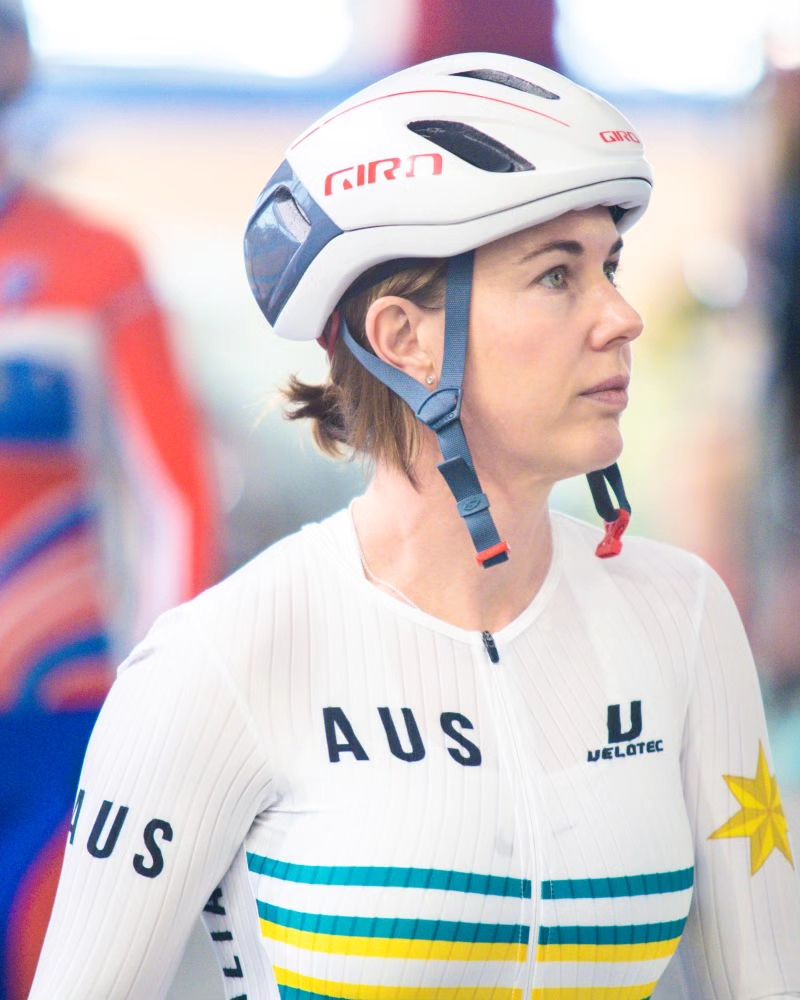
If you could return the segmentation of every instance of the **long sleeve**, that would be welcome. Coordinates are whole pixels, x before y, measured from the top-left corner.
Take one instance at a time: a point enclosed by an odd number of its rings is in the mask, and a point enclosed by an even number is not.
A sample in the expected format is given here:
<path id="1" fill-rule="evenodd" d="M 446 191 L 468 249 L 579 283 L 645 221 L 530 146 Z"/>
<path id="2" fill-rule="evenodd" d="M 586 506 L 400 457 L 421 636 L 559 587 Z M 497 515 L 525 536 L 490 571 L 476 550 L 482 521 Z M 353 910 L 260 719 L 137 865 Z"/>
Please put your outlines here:
<path id="1" fill-rule="evenodd" d="M 236 687 L 209 650 L 184 608 L 163 617 L 120 670 L 92 735 L 80 780 L 56 902 L 29 1000 L 154 1000 L 168 989 L 192 925 L 230 865 L 255 817 L 270 804 L 271 784 L 265 753 Z"/>
<path id="2" fill-rule="evenodd" d="M 706 575 L 706 592 L 697 645 L 695 669 L 684 734 L 682 764 L 686 803 L 694 835 L 696 874 L 694 901 L 679 955 L 688 996 L 710 1000 L 764 1000 L 800 996 L 800 889 L 792 847 L 771 760 L 761 695 L 749 645 L 735 605 L 721 580 L 710 569 Z"/>

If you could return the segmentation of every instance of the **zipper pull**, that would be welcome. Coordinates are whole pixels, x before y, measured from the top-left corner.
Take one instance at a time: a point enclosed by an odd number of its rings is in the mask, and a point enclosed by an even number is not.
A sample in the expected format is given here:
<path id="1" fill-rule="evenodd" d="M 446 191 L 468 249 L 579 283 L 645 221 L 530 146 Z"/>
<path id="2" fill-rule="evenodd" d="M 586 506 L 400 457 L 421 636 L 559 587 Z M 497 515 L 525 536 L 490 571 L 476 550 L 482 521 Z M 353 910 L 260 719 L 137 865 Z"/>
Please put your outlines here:
<path id="1" fill-rule="evenodd" d="M 500 659 L 499 654 L 492 635 L 489 631 L 482 631 L 481 636 L 485 650 L 489 658 L 492 663 L 499 663 Z"/>

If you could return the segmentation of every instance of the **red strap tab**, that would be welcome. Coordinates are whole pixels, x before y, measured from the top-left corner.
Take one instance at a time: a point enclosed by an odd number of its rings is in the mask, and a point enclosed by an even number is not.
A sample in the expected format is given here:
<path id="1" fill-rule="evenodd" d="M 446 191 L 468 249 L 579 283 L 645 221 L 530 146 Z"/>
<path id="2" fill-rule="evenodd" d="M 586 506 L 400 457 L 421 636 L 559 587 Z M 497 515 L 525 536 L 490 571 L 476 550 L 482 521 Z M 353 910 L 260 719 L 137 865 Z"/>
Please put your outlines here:
<path id="1" fill-rule="evenodd" d="M 321 336 L 317 338 L 317 343 L 325 349 L 330 359 L 332 360 L 336 343 L 338 339 L 341 327 L 341 316 L 338 311 L 334 311 L 329 318 L 324 328 Z"/>
<path id="2" fill-rule="evenodd" d="M 600 558 L 609 558 L 617 555 L 623 550 L 622 537 L 630 522 L 630 513 L 624 509 L 618 509 L 616 521 L 605 523 L 605 536 L 596 549 L 596 555 Z"/>
<path id="3" fill-rule="evenodd" d="M 501 554 L 509 552 L 509 547 L 505 541 L 502 541 L 497 544 L 476 554 L 475 559 L 483 566 L 489 560 Z"/>

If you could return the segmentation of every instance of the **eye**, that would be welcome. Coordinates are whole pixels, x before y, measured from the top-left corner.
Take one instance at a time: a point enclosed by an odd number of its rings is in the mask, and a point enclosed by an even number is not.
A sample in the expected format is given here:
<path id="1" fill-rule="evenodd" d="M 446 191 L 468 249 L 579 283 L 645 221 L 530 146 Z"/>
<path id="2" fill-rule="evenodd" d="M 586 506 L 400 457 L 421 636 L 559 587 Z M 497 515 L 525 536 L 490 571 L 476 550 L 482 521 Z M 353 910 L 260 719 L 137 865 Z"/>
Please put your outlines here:
<path id="1" fill-rule="evenodd" d="M 548 288 L 555 289 L 561 289 L 566 287 L 568 270 L 565 266 L 560 265 L 547 272 L 539 279 L 539 283 Z"/>
<path id="2" fill-rule="evenodd" d="M 618 271 L 621 263 L 618 261 L 608 261 L 604 266 L 604 273 L 611 284 L 616 286 L 617 282 L 616 280 Z"/>

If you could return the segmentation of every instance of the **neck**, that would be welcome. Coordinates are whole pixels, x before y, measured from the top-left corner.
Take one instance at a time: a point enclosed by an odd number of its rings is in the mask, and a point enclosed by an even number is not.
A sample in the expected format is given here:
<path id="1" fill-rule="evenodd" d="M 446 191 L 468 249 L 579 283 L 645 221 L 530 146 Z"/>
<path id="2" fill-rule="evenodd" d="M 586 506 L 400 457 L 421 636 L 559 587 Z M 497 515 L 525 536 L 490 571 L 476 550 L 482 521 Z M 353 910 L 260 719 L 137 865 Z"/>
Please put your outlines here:
<path id="1" fill-rule="evenodd" d="M 465 629 L 493 632 L 502 628 L 519 615 L 538 592 L 550 566 L 552 543 L 547 503 L 552 483 L 534 479 L 516 483 L 494 481 L 479 469 L 482 486 L 492 502 L 491 510 L 501 537 L 509 543 L 510 560 L 486 570 L 477 563 L 469 533 L 457 511 L 455 502 L 435 463 L 433 454 L 423 453 L 417 469 L 420 489 L 416 490 L 401 471 L 380 465 L 364 496 L 354 504 L 353 516 L 363 556 L 373 582 L 438 618 Z"/>

